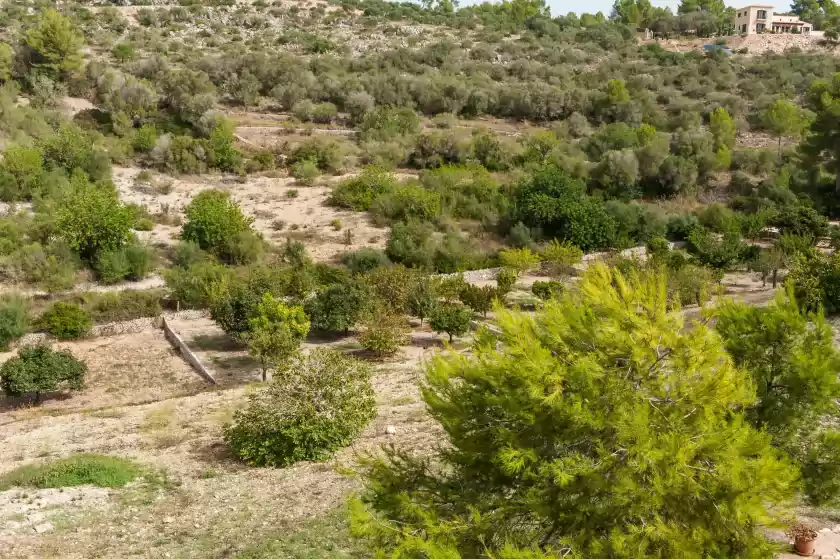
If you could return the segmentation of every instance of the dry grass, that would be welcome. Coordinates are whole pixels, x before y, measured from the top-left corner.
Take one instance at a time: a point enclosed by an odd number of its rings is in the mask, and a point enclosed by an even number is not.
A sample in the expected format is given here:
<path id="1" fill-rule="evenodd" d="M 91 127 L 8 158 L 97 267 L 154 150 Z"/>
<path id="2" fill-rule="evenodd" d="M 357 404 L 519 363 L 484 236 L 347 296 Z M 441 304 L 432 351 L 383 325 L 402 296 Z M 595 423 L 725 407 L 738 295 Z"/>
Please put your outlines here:
<path id="1" fill-rule="evenodd" d="M 359 481 L 340 473 L 355 467 L 357 454 L 377 450 L 384 442 L 429 453 L 441 438 L 437 427 L 427 419 L 417 384 L 418 361 L 437 350 L 436 336 L 428 332 L 414 333 L 418 339 L 402 350 L 400 358 L 373 364 L 379 414 L 355 443 L 326 463 L 302 463 L 286 469 L 248 468 L 230 457 L 222 440 L 222 428 L 260 383 L 250 382 L 260 376 L 254 365 L 243 359 L 244 349 L 226 342 L 211 321 L 194 320 L 175 324 L 205 363 L 233 363 L 237 366 L 215 373 L 229 376 L 219 390 L 203 385 L 204 390 L 188 395 L 169 397 L 174 388 L 169 369 L 186 365 L 163 364 L 155 358 L 152 340 L 135 335 L 73 344 L 74 351 L 87 352 L 101 373 L 93 376 L 90 390 L 62 403 L 53 416 L 46 407 L 18 412 L 0 411 L 0 474 L 35 461 L 86 452 L 129 458 L 151 471 L 165 472 L 170 485 L 132 486 L 70 502 L 58 498 L 44 516 L 56 526 L 52 533 L 35 534 L 30 521 L 16 522 L 11 516 L 30 509 L 0 491 L 0 545 L 5 545 L 3 558 L 43 557 L 84 558 L 95 556 L 119 557 L 235 557 L 240 551 L 317 553 L 311 557 L 334 557 L 320 554 L 318 540 L 306 535 L 308 523 L 341 508 L 348 493 Z M 122 381 L 108 387 L 106 380 L 117 378 L 104 372 L 117 366 L 136 371 L 133 399 Z M 30 490 L 26 500 L 36 503 L 47 495 L 46 490 Z M 328 342 L 336 347 L 353 343 L 352 337 Z M 159 394 L 160 400 L 142 404 L 139 398 Z M 286 540 L 287 533 L 304 530 L 301 536 Z M 395 427 L 396 435 L 385 434 L 387 426 Z M 189 385 L 193 371 L 182 380 Z M 149 370 L 140 372 L 143 360 Z"/>

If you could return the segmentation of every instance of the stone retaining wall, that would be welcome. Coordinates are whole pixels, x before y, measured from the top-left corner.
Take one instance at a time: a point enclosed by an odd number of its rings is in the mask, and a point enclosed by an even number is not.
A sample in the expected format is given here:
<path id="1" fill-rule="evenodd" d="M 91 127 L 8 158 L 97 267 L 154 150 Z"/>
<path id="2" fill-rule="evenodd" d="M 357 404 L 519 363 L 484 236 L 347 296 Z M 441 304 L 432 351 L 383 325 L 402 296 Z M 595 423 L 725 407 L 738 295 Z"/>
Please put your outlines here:
<path id="1" fill-rule="evenodd" d="M 172 329 L 167 322 L 166 318 L 161 316 L 161 324 L 165 338 L 179 351 L 187 362 L 199 375 L 212 384 L 216 384 L 216 380 L 213 376 L 204 366 L 193 353 L 182 339 L 179 334 Z"/>
<path id="2" fill-rule="evenodd" d="M 466 271 L 462 273 L 465 281 L 470 282 L 493 280 L 502 268 L 500 267 Z M 594 261 L 602 261 L 615 254 L 612 252 L 595 252 L 582 255 L 581 268 L 585 268 L 590 263 Z M 645 259 L 647 256 L 647 248 L 644 246 L 639 246 L 620 251 L 619 255 L 626 258 L 636 258 Z M 453 274 L 438 274 L 437 277 L 452 277 L 458 275 L 458 272 Z"/>
<path id="3" fill-rule="evenodd" d="M 187 320 L 193 320 L 209 316 L 206 310 L 186 310 L 153 317 L 143 317 L 130 320 L 94 325 L 86 337 L 92 338 L 119 335 L 161 329 L 164 318 Z M 56 340 L 53 336 L 45 332 L 34 332 L 25 335 L 11 345 L 16 346 L 34 345 Z"/>

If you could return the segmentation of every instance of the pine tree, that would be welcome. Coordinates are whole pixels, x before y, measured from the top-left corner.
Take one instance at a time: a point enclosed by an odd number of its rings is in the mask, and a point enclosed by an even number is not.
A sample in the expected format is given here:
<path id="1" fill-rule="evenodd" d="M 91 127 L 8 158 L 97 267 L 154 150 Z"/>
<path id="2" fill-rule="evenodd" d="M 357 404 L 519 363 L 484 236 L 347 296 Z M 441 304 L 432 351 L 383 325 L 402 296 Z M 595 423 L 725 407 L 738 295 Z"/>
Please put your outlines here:
<path id="1" fill-rule="evenodd" d="M 595 266 L 579 283 L 535 317 L 517 312 L 499 313 L 500 340 L 479 336 L 471 356 L 453 353 L 435 358 L 427 367 L 424 399 L 433 418 L 442 424 L 448 440 L 439 457 L 421 459 L 395 450 L 369 462 L 366 491 L 352 506 L 355 533 L 370 539 L 381 557 L 487 558 L 496 557 L 536 559 L 561 556 L 627 558 L 765 558 L 773 554 L 759 527 L 774 520 L 775 509 L 789 498 L 796 472 L 770 444 L 770 436 L 752 428 L 739 411 L 754 402 L 755 394 L 748 376 L 732 364 L 717 333 L 702 323 L 684 331 L 681 313 L 669 311 L 664 275 L 625 277 L 603 266 Z"/>
<path id="2" fill-rule="evenodd" d="M 820 426 L 827 424 L 822 418 L 837 414 L 836 400 L 840 395 L 840 354 L 834 345 L 833 331 L 820 312 L 804 313 L 797 305 L 792 284 L 788 284 L 786 291 L 778 294 L 775 301 L 765 307 L 751 307 L 739 302 L 725 302 L 714 311 L 717 316 L 717 328 L 736 365 L 741 366 L 752 376 L 758 399 L 747 411 L 747 419 L 758 429 L 764 430 L 773 437 L 773 444 L 786 452 L 803 467 L 803 476 L 807 495 L 815 502 L 823 503 L 840 497 L 840 485 L 827 483 L 834 474 L 834 469 L 813 466 L 829 452 L 836 457 L 840 452 L 840 434 Z"/>

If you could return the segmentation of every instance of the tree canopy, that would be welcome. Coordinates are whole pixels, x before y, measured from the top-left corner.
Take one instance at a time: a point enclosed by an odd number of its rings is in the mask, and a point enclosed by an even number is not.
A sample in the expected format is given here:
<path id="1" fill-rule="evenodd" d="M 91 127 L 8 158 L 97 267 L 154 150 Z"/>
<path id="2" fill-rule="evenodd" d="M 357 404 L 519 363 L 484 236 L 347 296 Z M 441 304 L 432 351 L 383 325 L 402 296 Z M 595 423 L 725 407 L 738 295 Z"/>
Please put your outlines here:
<path id="1" fill-rule="evenodd" d="M 773 553 L 760 528 L 790 496 L 797 471 L 772 447 L 770 436 L 753 428 L 740 411 L 756 400 L 750 377 L 734 365 L 717 333 L 701 322 L 685 331 L 681 313 L 668 311 L 665 276 L 626 276 L 599 265 L 557 300 L 547 302 L 545 311 L 533 318 L 514 311 L 499 315 L 500 339 L 479 334 L 472 356 L 452 354 L 437 357 L 428 365 L 423 396 L 430 412 L 446 431 L 446 450 L 433 461 L 392 451 L 383 459 L 371 461 L 365 492 L 353 510 L 357 532 L 370 538 L 383 557 L 429 556 L 442 557 L 554 557 L 571 551 L 582 557 L 658 558 L 767 557 Z"/>

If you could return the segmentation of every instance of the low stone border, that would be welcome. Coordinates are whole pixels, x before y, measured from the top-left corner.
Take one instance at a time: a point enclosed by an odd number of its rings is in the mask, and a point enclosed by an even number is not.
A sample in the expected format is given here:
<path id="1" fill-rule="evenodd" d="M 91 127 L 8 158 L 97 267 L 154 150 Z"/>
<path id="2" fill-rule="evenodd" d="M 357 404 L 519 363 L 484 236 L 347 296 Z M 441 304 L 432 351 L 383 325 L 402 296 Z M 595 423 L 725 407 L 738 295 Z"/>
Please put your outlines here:
<path id="1" fill-rule="evenodd" d="M 187 310 L 151 317 L 142 317 L 130 320 L 94 325 L 91 329 L 86 338 L 93 338 L 143 332 L 144 331 L 161 329 L 164 318 L 184 320 L 194 320 L 207 317 L 209 312 L 202 310 Z M 38 344 L 57 340 L 47 332 L 34 332 L 24 335 L 11 345 L 15 347 Z"/>
<path id="2" fill-rule="evenodd" d="M 179 334 L 170 327 L 165 317 L 161 315 L 161 326 L 165 337 L 181 354 L 185 360 L 199 375 L 212 384 L 216 384 L 216 380 L 213 376 L 204 366 L 193 353 L 182 339 Z"/>

